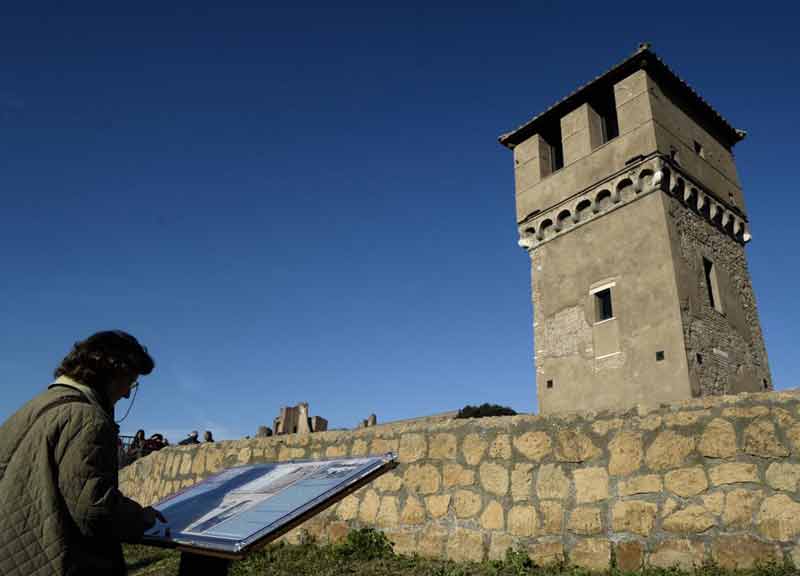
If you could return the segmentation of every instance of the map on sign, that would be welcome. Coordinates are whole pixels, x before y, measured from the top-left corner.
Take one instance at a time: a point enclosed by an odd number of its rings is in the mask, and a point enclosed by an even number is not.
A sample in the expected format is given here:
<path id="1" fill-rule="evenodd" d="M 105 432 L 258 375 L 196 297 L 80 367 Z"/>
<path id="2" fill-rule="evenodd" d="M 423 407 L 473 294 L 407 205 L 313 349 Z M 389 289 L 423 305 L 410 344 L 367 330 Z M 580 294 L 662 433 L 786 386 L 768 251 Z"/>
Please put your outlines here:
<path id="1" fill-rule="evenodd" d="M 228 469 L 205 480 L 154 505 L 168 520 L 167 524 L 159 523 L 144 535 L 143 543 L 164 546 L 179 546 L 239 556 L 245 553 L 247 548 L 275 537 L 385 472 L 395 466 L 395 456 L 390 453 L 385 456 L 314 461 L 306 461 L 250 465 Z"/>

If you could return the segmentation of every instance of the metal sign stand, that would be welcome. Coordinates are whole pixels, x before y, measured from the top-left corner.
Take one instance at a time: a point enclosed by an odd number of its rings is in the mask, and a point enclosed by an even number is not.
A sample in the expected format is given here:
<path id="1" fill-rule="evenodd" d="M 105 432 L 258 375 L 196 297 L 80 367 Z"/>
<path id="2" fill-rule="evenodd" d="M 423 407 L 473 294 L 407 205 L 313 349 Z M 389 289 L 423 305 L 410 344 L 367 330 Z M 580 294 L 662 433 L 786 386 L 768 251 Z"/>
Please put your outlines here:
<path id="1" fill-rule="evenodd" d="M 227 576 L 230 568 L 231 560 L 224 558 L 213 556 L 195 554 L 187 551 L 182 551 L 181 553 L 178 576 L 196 576 L 200 575 L 207 576 Z"/>

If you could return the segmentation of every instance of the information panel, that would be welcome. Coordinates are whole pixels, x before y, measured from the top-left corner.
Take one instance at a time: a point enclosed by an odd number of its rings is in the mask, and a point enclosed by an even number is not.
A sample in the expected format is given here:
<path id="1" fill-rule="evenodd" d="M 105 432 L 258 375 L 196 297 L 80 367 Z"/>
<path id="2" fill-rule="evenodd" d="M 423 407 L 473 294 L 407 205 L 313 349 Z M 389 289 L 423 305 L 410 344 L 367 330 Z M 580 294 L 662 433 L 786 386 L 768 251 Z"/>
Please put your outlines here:
<path id="1" fill-rule="evenodd" d="M 389 452 L 386 456 L 246 465 L 229 469 L 215 475 L 154 505 L 168 520 L 167 524 L 159 523 L 144 535 L 143 543 L 171 547 L 188 547 L 211 553 L 216 552 L 233 557 L 243 557 L 248 548 L 274 538 L 395 466 L 395 456 Z"/>

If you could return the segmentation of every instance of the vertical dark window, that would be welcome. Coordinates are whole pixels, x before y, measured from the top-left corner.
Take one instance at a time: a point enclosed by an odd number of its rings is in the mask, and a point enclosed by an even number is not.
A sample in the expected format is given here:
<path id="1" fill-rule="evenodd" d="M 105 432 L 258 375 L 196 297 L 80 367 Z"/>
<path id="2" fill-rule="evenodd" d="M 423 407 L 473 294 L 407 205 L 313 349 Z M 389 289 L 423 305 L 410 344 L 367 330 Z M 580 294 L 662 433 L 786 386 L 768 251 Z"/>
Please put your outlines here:
<path id="1" fill-rule="evenodd" d="M 611 294 L 611 289 L 608 288 L 594 293 L 595 299 L 595 321 L 598 322 L 612 318 L 613 318 L 613 314 Z"/>
<path id="2" fill-rule="evenodd" d="M 564 167 L 564 161 L 562 137 L 560 124 L 560 120 L 559 118 L 541 131 L 540 135 L 548 145 L 550 149 L 550 154 L 551 164 L 550 169 L 552 173 Z"/>
<path id="3" fill-rule="evenodd" d="M 704 158 L 704 152 L 702 144 L 696 141 L 694 141 L 694 150 L 696 154 L 702 158 Z"/>
<path id="4" fill-rule="evenodd" d="M 613 89 L 605 92 L 591 101 L 590 105 L 595 112 L 600 118 L 601 140 L 601 145 L 619 136 L 619 128 L 617 112 Z"/>
<path id="5" fill-rule="evenodd" d="M 721 299 L 720 301 L 717 274 L 714 263 L 710 260 L 704 257 L 703 259 L 704 277 L 707 289 L 708 297 L 710 306 L 719 312 L 722 312 Z"/>

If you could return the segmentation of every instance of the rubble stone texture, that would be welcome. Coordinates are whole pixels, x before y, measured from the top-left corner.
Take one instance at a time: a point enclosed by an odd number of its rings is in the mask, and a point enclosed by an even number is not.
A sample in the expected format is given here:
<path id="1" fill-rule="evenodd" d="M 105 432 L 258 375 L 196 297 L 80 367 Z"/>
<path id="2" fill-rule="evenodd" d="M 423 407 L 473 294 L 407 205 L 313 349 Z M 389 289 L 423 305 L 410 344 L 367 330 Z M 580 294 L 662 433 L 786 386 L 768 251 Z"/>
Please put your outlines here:
<path id="1" fill-rule="evenodd" d="M 769 559 L 800 558 L 800 451 L 785 453 L 779 446 L 794 447 L 789 431 L 800 430 L 800 391 L 703 398 L 658 409 L 554 416 L 525 416 L 381 425 L 351 431 L 277 436 L 194 446 L 167 447 L 120 470 L 121 490 L 143 504 L 150 504 L 227 467 L 249 462 L 273 462 L 288 458 L 324 458 L 330 447 L 363 446 L 368 454 L 382 455 L 389 448 L 406 452 L 397 467 L 329 508 L 302 526 L 323 541 L 338 541 L 351 529 L 368 525 L 386 532 L 400 553 L 459 559 L 503 558 L 508 547 L 525 550 L 537 563 L 567 561 L 594 569 L 607 565 L 613 550 L 618 566 L 690 566 L 713 560 L 724 566 L 748 567 Z M 764 437 L 747 442 L 748 431 L 765 431 Z M 563 434 L 566 428 L 574 428 L 575 434 Z M 287 539 L 300 538 L 295 530 Z"/>

